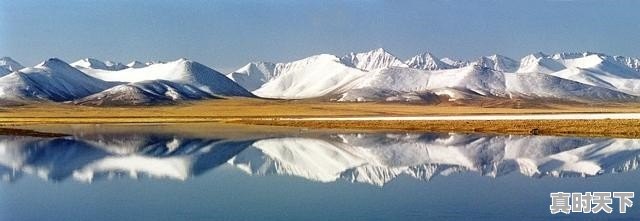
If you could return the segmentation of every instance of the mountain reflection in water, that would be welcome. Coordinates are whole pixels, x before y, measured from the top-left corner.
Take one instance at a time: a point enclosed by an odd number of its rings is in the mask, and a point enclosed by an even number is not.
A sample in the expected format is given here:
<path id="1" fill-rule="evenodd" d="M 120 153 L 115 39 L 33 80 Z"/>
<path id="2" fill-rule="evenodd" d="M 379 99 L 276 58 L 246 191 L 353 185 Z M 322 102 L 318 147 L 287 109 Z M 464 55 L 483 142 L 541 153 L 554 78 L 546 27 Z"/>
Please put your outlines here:
<path id="1" fill-rule="evenodd" d="M 67 179 L 88 182 L 120 176 L 161 178 L 182 180 L 202 174 L 226 163 L 234 166 L 251 175 L 290 175 L 321 182 L 330 182 L 341 180 L 382 186 L 399 176 L 407 176 L 426 181 L 438 175 L 446 175 L 463 171 L 476 172 L 486 176 L 497 177 L 511 173 L 518 173 L 532 177 L 552 176 L 556 177 L 577 176 L 588 176 L 629 171 L 637 169 L 640 153 L 640 139 L 555 137 L 551 136 L 509 136 L 478 134 L 380 134 L 338 134 L 303 137 L 298 136 L 255 139 L 211 139 L 152 134 L 115 134 L 85 137 L 75 136 L 56 138 L 44 138 L 0 136 L 0 175 L 4 181 L 13 181 L 25 175 L 36 176 L 49 181 L 59 181 Z"/>

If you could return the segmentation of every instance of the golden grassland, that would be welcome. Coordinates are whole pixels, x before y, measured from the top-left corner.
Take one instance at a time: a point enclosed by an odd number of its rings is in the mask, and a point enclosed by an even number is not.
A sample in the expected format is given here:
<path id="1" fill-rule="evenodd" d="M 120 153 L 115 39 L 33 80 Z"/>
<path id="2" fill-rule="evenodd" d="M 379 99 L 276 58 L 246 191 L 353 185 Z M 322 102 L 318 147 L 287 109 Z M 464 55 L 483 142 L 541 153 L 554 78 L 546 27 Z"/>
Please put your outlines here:
<path id="1" fill-rule="evenodd" d="M 640 120 L 520 120 L 498 121 L 287 121 L 272 119 L 279 117 L 363 116 L 396 116 L 494 114 L 584 113 L 640 112 L 640 105 L 596 104 L 548 104 L 543 106 L 505 102 L 482 102 L 470 104 L 460 104 L 448 102 L 433 105 L 400 103 L 345 103 L 302 100 L 223 99 L 225 100 L 209 100 L 169 106 L 103 107 L 83 106 L 68 104 L 56 104 L 52 103 L 7 107 L 0 107 L 0 126 L 5 128 L 28 125 L 61 124 L 111 124 L 134 123 L 138 124 L 220 122 L 258 125 L 355 130 L 389 130 L 455 132 L 480 132 L 526 134 L 536 127 L 540 134 L 570 134 L 574 135 L 640 137 Z"/>
<path id="2" fill-rule="evenodd" d="M 223 100 L 209 100 L 178 105 L 156 106 L 108 107 L 50 103 L 42 104 L 33 104 L 21 106 L 0 107 L 0 119 L 23 118 L 146 118 L 229 118 L 240 117 L 244 118 L 257 117 L 333 116 L 383 116 L 420 115 L 451 115 L 474 114 L 515 114 L 538 113 L 584 113 L 607 112 L 636 112 L 640 110 L 640 105 L 596 105 L 556 104 L 537 107 L 521 108 L 515 108 L 509 104 L 484 103 L 469 105 L 460 105 L 452 103 L 444 103 L 433 105 L 402 103 L 359 103 L 325 102 L 302 100 L 286 100 L 238 99 L 225 99 Z"/>

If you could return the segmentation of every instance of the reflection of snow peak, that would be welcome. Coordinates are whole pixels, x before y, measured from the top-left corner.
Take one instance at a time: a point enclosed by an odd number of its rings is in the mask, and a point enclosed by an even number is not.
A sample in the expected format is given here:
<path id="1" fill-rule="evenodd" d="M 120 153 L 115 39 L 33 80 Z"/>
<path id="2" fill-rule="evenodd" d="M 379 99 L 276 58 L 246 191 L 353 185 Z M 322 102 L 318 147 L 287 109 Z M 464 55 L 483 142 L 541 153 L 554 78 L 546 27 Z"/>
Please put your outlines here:
<path id="1" fill-rule="evenodd" d="M 472 171 L 493 177 L 515 172 L 534 177 L 547 176 L 590 176 L 606 173 L 633 170 L 637 168 L 637 157 L 640 153 L 640 140 L 620 139 L 594 139 L 537 136 L 533 137 L 512 136 L 448 135 L 340 135 L 338 140 L 326 141 L 302 138 L 281 138 L 258 141 L 229 162 L 252 174 L 263 175 L 279 174 L 284 175 L 292 175 L 323 182 L 328 182 L 340 179 L 377 185 L 383 185 L 400 175 L 406 175 L 423 180 L 428 180 L 437 175 L 446 175 L 462 171 Z"/>
<path id="2" fill-rule="evenodd" d="M 97 136 L 84 138 L 36 138 L 0 136 L 0 177 L 4 180 L 13 180 L 24 174 L 29 174 L 49 180 L 61 180 L 71 177 L 76 180 L 85 182 L 117 176 L 165 178 L 181 180 L 204 173 L 226 162 L 250 174 L 261 175 L 289 175 L 321 182 L 332 182 L 339 179 L 381 186 L 400 176 L 407 176 L 422 180 L 428 180 L 439 175 L 447 175 L 464 171 L 476 172 L 486 176 L 496 177 L 515 172 L 532 177 L 553 176 L 557 177 L 572 176 L 588 176 L 636 170 L 640 159 L 640 139 L 577 138 L 542 136 L 502 136 L 446 134 L 339 134 L 318 138 L 288 137 L 241 141 L 200 139 L 153 135 Z"/>
<path id="3" fill-rule="evenodd" d="M 163 178 L 170 178 L 180 180 L 184 180 L 189 177 L 190 163 L 188 157 L 181 157 L 161 158 L 142 156 L 133 155 L 131 156 L 105 157 L 104 159 L 87 165 L 81 169 L 73 173 L 73 177 L 80 181 L 90 182 L 93 178 L 95 173 L 109 173 L 113 171 L 119 171 L 127 173 L 131 178 L 137 178 L 139 173 L 147 174 L 152 177 Z"/>
<path id="4" fill-rule="evenodd" d="M 230 163 L 237 165 L 248 172 L 261 175 L 280 174 L 292 175 L 304 177 L 314 180 L 327 182 L 336 180 L 340 172 L 347 168 L 352 168 L 366 162 L 361 156 L 356 153 L 351 153 L 349 149 L 345 148 L 341 148 L 332 143 L 322 140 L 303 138 L 278 138 L 258 141 L 251 146 L 254 147 L 242 152 L 231 160 Z"/>
<path id="5" fill-rule="evenodd" d="M 126 135 L 124 136 L 98 136 L 92 140 L 84 140 L 77 138 L 33 138 L 0 136 L 0 176 L 5 180 L 11 180 L 23 173 L 36 175 L 48 180 L 63 180 L 70 177 L 80 181 L 89 182 L 99 178 L 108 178 L 116 176 L 125 175 L 135 178 L 143 176 L 184 180 L 191 176 L 201 174 L 226 162 L 254 141 L 233 141 L 202 139 L 191 139 L 156 136 Z"/>

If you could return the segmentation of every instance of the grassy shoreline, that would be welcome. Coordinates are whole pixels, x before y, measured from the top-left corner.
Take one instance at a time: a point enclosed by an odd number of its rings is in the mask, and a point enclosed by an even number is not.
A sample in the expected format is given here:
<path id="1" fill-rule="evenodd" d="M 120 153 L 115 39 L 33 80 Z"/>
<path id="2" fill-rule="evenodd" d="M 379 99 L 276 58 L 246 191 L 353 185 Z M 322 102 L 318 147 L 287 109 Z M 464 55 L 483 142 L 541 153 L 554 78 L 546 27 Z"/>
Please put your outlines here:
<path id="1" fill-rule="evenodd" d="M 640 138 L 640 120 L 608 120 L 501 120 L 497 121 L 485 120 L 463 121 L 383 121 L 369 120 L 347 121 L 320 121 L 290 120 L 239 120 L 233 122 L 254 125 L 294 127 L 300 128 L 323 129 L 340 129 L 357 130 L 380 131 L 401 131 L 424 132 L 448 132 L 471 133 L 489 133 L 523 135 L 546 135 L 571 136 L 604 137 Z"/>

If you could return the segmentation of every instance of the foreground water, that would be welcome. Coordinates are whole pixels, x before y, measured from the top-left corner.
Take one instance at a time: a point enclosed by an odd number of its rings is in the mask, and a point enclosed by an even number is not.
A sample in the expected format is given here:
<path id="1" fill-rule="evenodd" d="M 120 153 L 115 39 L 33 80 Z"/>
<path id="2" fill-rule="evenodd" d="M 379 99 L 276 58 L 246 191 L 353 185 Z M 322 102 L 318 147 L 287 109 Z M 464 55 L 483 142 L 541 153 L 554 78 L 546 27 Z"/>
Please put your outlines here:
<path id="1" fill-rule="evenodd" d="M 480 220 L 544 220 L 552 218 L 569 219 L 640 219 L 640 206 L 630 207 L 626 214 L 619 214 L 616 201 L 614 213 L 550 215 L 550 192 L 640 192 L 640 176 L 637 171 L 640 154 L 640 139 L 588 138 L 541 136 L 506 136 L 479 134 L 432 134 L 380 133 L 374 134 L 296 133 L 262 136 L 236 134 L 230 138 L 215 136 L 216 130 L 207 132 L 213 136 L 182 135 L 173 132 L 114 132 L 75 133 L 71 137 L 41 138 L 0 135 L 0 220 L 430 220 Z"/>

